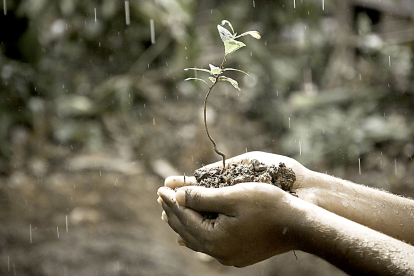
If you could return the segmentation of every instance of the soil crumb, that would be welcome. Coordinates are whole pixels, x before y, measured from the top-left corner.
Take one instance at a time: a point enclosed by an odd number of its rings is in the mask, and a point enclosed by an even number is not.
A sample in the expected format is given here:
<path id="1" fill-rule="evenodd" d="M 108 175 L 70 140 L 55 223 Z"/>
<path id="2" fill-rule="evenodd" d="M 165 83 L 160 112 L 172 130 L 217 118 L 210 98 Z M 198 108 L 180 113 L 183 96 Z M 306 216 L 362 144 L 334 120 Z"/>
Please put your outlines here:
<path id="1" fill-rule="evenodd" d="M 218 188 L 235 185 L 239 183 L 250 182 L 258 182 L 271 184 L 291 193 L 291 188 L 296 179 L 295 173 L 291 168 L 287 168 L 284 163 L 279 163 L 279 167 L 273 164 L 269 166 L 253 158 L 249 164 L 232 164 L 224 172 L 222 168 L 215 168 L 209 169 L 201 168 L 195 171 L 194 175 L 197 181 L 197 186 L 204 186 L 210 188 Z"/>

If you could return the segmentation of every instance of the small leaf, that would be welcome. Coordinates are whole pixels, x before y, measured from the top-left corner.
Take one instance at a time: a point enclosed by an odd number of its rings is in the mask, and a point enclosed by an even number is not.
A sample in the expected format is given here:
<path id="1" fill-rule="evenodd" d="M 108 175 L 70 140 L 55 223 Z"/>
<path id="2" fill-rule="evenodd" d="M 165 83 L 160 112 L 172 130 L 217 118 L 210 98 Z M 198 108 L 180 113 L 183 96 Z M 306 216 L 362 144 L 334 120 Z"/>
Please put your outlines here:
<path id="1" fill-rule="evenodd" d="M 206 85 L 210 87 L 207 82 L 202 79 L 198 78 L 188 78 L 183 81 L 193 80 L 196 80 L 204 82 Z"/>
<path id="2" fill-rule="evenodd" d="M 212 77 L 208 77 L 210 78 L 208 79 L 214 83 L 216 82 L 216 78 Z"/>
<path id="3" fill-rule="evenodd" d="M 225 68 L 221 70 L 224 71 L 235 71 L 243 73 L 247 75 L 248 76 L 250 75 L 244 71 L 238 69 L 230 68 Z"/>
<path id="4" fill-rule="evenodd" d="M 238 85 L 238 82 L 235 80 L 234 79 L 223 76 L 222 76 L 218 79 L 221 81 L 226 81 L 232 84 L 233 87 L 240 91 L 241 90 Z"/>
<path id="5" fill-rule="evenodd" d="M 225 49 L 225 54 L 226 56 L 232 53 L 245 46 L 246 46 L 245 44 L 239 41 L 233 40 L 226 40 L 228 41 L 224 41 Z"/>
<path id="6" fill-rule="evenodd" d="M 215 66 L 211 64 L 209 64 L 211 72 L 213 75 L 218 75 L 222 72 L 222 68 L 221 70 L 220 68 Z"/>
<path id="7" fill-rule="evenodd" d="M 233 35 L 235 33 L 232 25 L 228 20 L 222 20 L 221 25 L 223 26 L 227 23 L 230 27 L 232 29 Z"/>
<path id="8" fill-rule="evenodd" d="M 238 38 L 244 36 L 249 35 L 257 39 L 261 39 L 261 34 L 260 36 L 259 32 L 255 31 L 250 31 L 246 32 L 242 34 L 235 37 L 236 38 Z"/>
<path id="9" fill-rule="evenodd" d="M 212 76 L 213 74 L 210 70 L 197 68 L 186 68 L 184 69 L 185 71 L 192 70 L 201 71 L 210 73 Z"/>
<path id="10" fill-rule="evenodd" d="M 229 32 L 228 30 L 223 27 L 219 25 L 217 25 L 218 30 L 222 41 L 224 42 L 227 41 L 232 40 L 234 39 L 234 35 Z"/>

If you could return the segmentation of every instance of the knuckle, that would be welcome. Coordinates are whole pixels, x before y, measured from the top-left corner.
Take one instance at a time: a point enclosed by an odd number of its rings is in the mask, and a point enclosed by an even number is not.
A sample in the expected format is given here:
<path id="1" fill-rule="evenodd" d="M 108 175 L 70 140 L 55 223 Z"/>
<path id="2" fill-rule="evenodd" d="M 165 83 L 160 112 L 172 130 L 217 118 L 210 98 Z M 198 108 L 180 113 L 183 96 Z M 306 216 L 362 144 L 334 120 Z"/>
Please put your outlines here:
<path id="1" fill-rule="evenodd" d="M 191 190 L 190 194 L 186 193 L 186 205 L 188 202 L 190 206 L 196 209 L 198 208 L 196 207 L 201 207 L 202 201 L 202 197 L 201 192 L 197 189 L 193 189 L 195 190 Z"/>

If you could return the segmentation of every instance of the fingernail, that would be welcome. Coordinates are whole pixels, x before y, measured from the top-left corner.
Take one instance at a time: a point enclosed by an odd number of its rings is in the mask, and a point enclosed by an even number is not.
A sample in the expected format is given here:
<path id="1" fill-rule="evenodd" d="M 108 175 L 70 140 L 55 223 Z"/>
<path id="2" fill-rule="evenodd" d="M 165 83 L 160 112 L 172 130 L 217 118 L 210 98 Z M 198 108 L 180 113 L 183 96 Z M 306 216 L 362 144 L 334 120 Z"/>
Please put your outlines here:
<path id="1" fill-rule="evenodd" d="M 183 240 L 179 240 L 177 241 L 180 246 L 186 246 L 185 242 Z"/>
<path id="2" fill-rule="evenodd" d="M 178 189 L 175 196 L 177 204 L 181 205 L 181 206 L 185 205 L 185 201 L 186 193 L 184 190 L 185 189 Z"/>
<path id="3" fill-rule="evenodd" d="M 168 223 L 168 218 L 164 210 L 162 213 L 161 219 L 166 222 Z"/>
<path id="4" fill-rule="evenodd" d="M 161 197 L 158 197 L 157 201 L 161 206 L 163 202 L 163 201 Z"/>

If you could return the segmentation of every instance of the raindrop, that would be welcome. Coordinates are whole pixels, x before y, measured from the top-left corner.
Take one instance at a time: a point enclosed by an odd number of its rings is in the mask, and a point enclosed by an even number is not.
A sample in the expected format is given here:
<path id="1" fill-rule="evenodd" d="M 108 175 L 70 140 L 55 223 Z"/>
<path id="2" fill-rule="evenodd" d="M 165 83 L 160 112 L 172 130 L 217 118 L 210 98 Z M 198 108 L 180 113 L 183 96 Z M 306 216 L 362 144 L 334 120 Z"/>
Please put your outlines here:
<path id="1" fill-rule="evenodd" d="M 395 174 L 396 176 L 397 174 L 397 162 L 395 158 L 394 160 Z"/>
<path id="2" fill-rule="evenodd" d="M 361 175 L 361 162 L 359 157 L 358 161 L 359 167 L 359 175 Z"/>
<path id="3" fill-rule="evenodd" d="M 300 156 L 302 152 L 301 147 L 301 142 L 299 140 L 299 148 Z"/>
<path id="4" fill-rule="evenodd" d="M 57 226 L 57 236 L 59 239 L 59 230 Z"/>
<path id="5" fill-rule="evenodd" d="M 324 0 L 322 0 L 322 9 L 324 10 L 325 7 Z"/>
<path id="6" fill-rule="evenodd" d="M 291 118 L 290 117 L 288 118 L 289 124 L 289 130 L 291 127 Z"/>
<path id="7" fill-rule="evenodd" d="M 253 0 L 253 6 L 255 9 L 255 1 Z"/>
<path id="8" fill-rule="evenodd" d="M 29 229 L 30 243 L 32 243 L 32 231 L 31 224 L 29 224 Z"/>
<path id="9" fill-rule="evenodd" d="M 151 43 L 154 44 L 155 44 L 155 35 L 154 20 L 152 19 L 150 19 L 150 25 L 151 39 Z"/>
<path id="10" fill-rule="evenodd" d="M 68 218 L 66 214 L 66 233 L 68 233 Z"/>
<path id="11" fill-rule="evenodd" d="M 130 14 L 129 5 L 129 1 L 125 1 L 125 13 L 126 21 L 126 25 L 130 25 Z"/>
<path id="12" fill-rule="evenodd" d="M 359 74 L 359 80 L 362 80 L 362 76 L 363 75 Z"/>
<path id="13" fill-rule="evenodd" d="M 391 57 L 389 55 L 389 65 L 391 68 Z"/>
<path id="14" fill-rule="evenodd" d="M 6 0 L 3 0 L 3 3 L 4 15 L 7 15 L 7 9 L 6 4 Z"/>
<path id="15" fill-rule="evenodd" d="M 296 7 L 296 0 L 293 1 L 294 7 L 295 9 Z"/>
<path id="16" fill-rule="evenodd" d="M 97 21 L 96 8 L 94 8 L 95 22 Z"/>
<path id="17" fill-rule="evenodd" d="M 155 118 L 153 118 L 153 124 L 155 127 Z"/>

